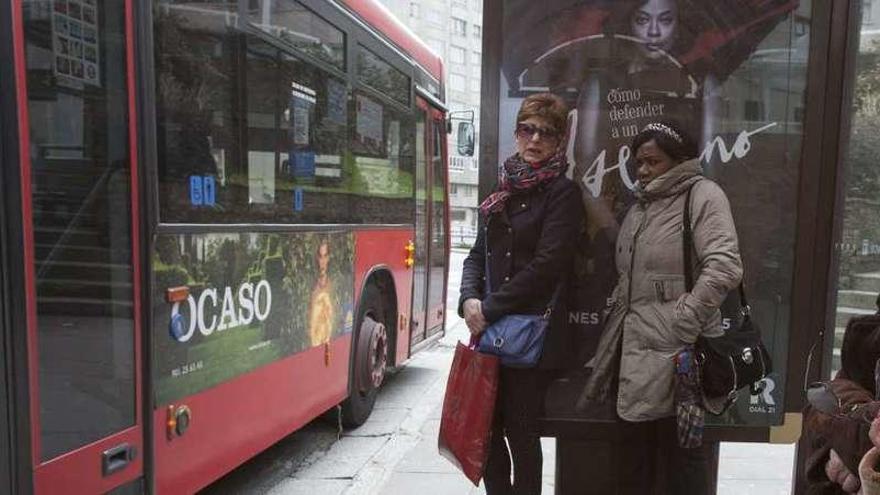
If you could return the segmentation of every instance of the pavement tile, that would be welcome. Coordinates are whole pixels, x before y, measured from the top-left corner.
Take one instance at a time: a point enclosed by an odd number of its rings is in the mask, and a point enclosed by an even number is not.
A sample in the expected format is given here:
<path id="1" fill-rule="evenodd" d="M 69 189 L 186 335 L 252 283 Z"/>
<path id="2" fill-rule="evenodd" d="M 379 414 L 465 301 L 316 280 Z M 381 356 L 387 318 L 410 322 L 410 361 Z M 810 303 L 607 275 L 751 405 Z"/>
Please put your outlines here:
<path id="1" fill-rule="evenodd" d="M 401 425 L 411 411 L 411 409 L 404 407 L 386 408 L 375 408 L 368 421 L 360 427 L 346 433 L 346 437 L 364 437 L 386 435 L 393 434 L 398 431 Z"/>
<path id="2" fill-rule="evenodd" d="M 438 473 L 455 474 L 462 476 L 458 468 L 440 454 L 437 445 L 436 436 L 431 437 L 425 437 L 413 450 L 409 452 L 395 469 L 396 472 L 409 473 Z"/>
<path id="3" fill-rule="evenodd" d="M 474 487 L 464 476 L 458 473 L 451 474 L 433 473 L 427 475 L 418 473 L 395 472 L 382 489 L 382 495 L 412 495 L 416 494 L 427 495 L 462 495 L 470 493 Z"/>
<path id="4" fill-rule="evenodd" d="M 389 440 L 388 436 L 376 437 L 359 437 L 345 436 L 335 443 L 327 453 L 316 463 L 300 470 L 297 474 L 297 478 L 314 480 L 354 478 L 366 464 Z"/>
<path id="5" fill-rule="evenodd" d="M 791 481 L 786 481 L 774 480 L 752 481 L 738 480 L 734 481 L 726 480 L 719 480 L 718 484 L 717 495 L 790 495 L 791 491 Z"/>
<path id="6" fill-rule="evenodd" d="M 308 480 L 289 478 L 274 487 L 266 495 L 342 495 L 349 484 L 347 480 Z"/>

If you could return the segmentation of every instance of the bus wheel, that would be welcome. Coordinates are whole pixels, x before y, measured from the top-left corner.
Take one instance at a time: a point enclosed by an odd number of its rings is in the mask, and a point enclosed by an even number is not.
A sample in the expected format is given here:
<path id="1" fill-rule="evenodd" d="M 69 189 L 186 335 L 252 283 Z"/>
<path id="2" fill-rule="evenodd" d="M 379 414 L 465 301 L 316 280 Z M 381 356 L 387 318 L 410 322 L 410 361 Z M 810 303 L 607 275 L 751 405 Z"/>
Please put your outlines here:
<path id="1" fill-rule="evenodd" d="M 351 392 L 349 397 L 342 403 L 342 424 L 348 428 L 356 428 L 366 422 L 372 412 L 379 389 L 384 379 L 388 357 L 388 334 L 385 322 L 387 321 L 382 297 L 378 288 L 371 284 L 365 288 L 358 320 L 360 323 L 355 336 L 356 341 L 353 345 L 354 361 Z"/>

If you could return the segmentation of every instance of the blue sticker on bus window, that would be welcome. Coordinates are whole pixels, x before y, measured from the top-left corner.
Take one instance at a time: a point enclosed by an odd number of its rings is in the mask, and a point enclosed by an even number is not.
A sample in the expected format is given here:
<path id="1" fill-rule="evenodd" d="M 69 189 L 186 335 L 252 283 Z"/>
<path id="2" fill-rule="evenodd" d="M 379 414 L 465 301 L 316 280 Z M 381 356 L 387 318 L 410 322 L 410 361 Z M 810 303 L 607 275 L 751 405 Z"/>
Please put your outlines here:
<path id="1" fill-rule="evenodd" d="M 295 177 L 315 177 L 316 156 L 314 152 L 302 151 L 295 151 L 290 153 L 292 163 L 293 175 Z"/>
<path id="2" fill-rule="evenodd" d="M 294 210 L 298 212 L 303 210 L 304 207 L 303 202 L 303 188 L 294 188 Z"/>
<path id="3" fill-rule="evenodd" d="M 213 176 L 205 176 L 203 179 L 203 203 L 206 205 L 211 206 L 215 205 L 216 193 L 215 180 Z"/>
<path id="4" fill-rule="evenodd" d="M 200 176 L 190 176 L 190 201 L 193 206 L 198 206 L 204 204 L 203 178 Z"/>

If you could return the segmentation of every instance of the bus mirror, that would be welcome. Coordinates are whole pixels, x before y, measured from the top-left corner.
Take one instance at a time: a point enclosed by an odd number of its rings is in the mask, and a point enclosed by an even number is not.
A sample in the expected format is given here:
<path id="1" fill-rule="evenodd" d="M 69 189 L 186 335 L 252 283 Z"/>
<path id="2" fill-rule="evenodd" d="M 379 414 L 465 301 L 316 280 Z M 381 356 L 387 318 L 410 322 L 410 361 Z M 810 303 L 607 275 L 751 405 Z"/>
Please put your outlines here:
<path id="1" fill-rule="evenodd" d="M 457 150 L 459 155 L 469 157 L 474 155 L 475 147 L 475 141 L 474 126 L 472 122 L 459 122 L 458 126 L 457 143 Z"/>

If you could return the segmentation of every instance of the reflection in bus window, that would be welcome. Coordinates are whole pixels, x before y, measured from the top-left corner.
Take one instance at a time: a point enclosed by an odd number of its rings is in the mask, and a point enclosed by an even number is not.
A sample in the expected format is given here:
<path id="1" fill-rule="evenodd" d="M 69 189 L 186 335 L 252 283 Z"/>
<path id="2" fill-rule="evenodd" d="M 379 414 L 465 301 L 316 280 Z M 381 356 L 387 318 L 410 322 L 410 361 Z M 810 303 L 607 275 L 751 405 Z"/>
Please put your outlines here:
<path id="1" fill-rule="evenodd" d="M 330 63 L 341 70 L 345 68 L 344 33 L 308 9 L 298 1 L 292 0 L 257 0 L 251 2 L 249 20 L 261 29 L 283 40 L 304 53 Z"/>
<path id="2" fill-rule="evenodd" d="M 356 190 L 361 193 L 388 198 L 411 198 L 413 194 L 414 142 L 412 120 L 390 106 L 376 99 L 356 92 L 355 99 L 355 118 L 353 138 L 351 144 L 354 160 L 354 174 L 356 178 Z M 399 223 L 409 223 L 412 219 L 400 218 Z"/>
<path id="3" fill-rule="evenodd" d="M 276 74 L 278 70 L 278 51 L 267 44 L 252 39 L 248 46 L 246 75 L 247 99 L 247 112 L 246 116 L 247 128 L 247 169 L 248 203 L 252 205 L 257 204 L 275 204 L 277 157 L 277 130 L 278 126 L 277 115 L 279 108 Z"/>
<path id="4" fill-rule="evenodd" d="M 363 46 L 358 46 L 358 75 L 361 81 L 403 104 L 408 105 L 410 101 L 410 79 L 402 72 L 396 69 L 390 64 Z"/>
<path id="5" fill-rule="evenodd" d="M 130 199 L 130 174 L 124 16 L 123 2 L 99 2 L 87 5 L 45 2 L 27 1 L 23 5 L 27 66 L 27 108 L 29 112 L 32 210 L 36 311 L 37 386 L 32 392 L 37 394 L 39 430 L 36 456 L 42 462 L 64 455 L 136 424 L 135 322 Z"/>
<path id="6" fill-rule="evenodd" d="M 351 94 L 345 80 L 312 62 L 282 38 L 277 43 L 237 29 L 234 11 L 220 11 L 216 4 L 161 4 L 156 13 L 157 130 L 160 216 L 165 223 L 411 223 L 400 204 L 412 200 L 413 142 L 412 118 L 377 98 Z M 268 14 L 260 19 L 278 22 L 282 6 L 291 2 L 262 4 Z M 404 76 L 405 92 L 409 94 L 409 79 Z M 291 14 L 284 19 L 300 19 L 300 14 Z"/>

